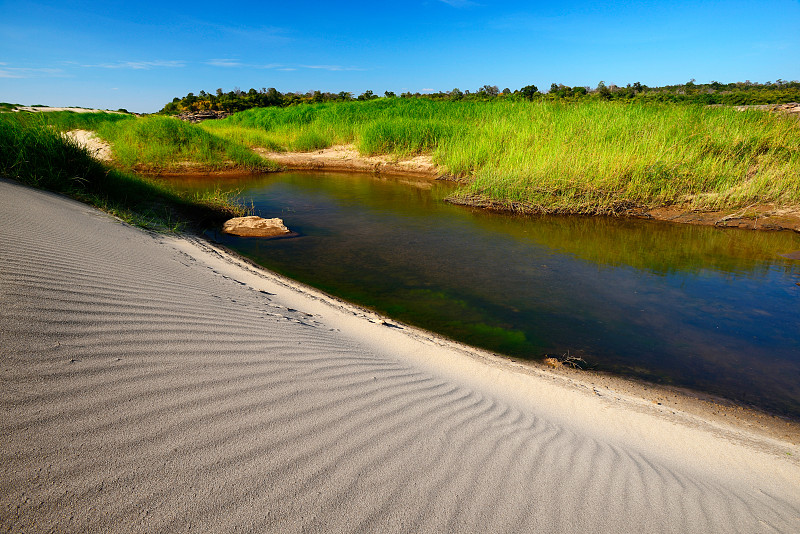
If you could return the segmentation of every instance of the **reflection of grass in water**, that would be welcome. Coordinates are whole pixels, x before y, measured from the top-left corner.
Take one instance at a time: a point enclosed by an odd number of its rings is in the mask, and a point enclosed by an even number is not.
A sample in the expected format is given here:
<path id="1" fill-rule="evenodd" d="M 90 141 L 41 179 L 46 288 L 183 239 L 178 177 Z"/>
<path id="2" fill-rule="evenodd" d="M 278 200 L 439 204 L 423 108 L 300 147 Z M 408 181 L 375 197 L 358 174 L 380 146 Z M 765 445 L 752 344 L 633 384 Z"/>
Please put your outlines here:
<path id="1" fill-rule="evenodd" d="M 462 209 L 442 204 L 441 199 L 452 189 L 450 184 L 437 183 L 429 190 L 398 183 L 393 180 L 378 180 L 365 176 L 332 174 L 313 179 L 303 174 L 291 174 L 287 178 L 293 186 L 310 194 L 323 193 L 342 202 L 368 207 L 379 213 L 413 214 L 435 221 L 434 217 L 446 217 L 447 222 L 460 218 L 496 234 L 498 239 L 512 238 L 536 243 L 599 265 L 628 266 L 659 274 L 696 273 L 706 270 L 758 274 L 780 265 L 787 270 L 800 270 L 800 262 L 787 260 L 778 254 L 800 250 L 800 236 L 790 232 L 765 232 L 614 218 L 571 216 L 512 217 L 482 212 L 473 215 Z"/>
<path id="2" fill-rule="evenodd" d="M 598 265 L 627 266 L 659 274 L 696 273 L 706 270 L 755 274 L 765 272 L 782 263 L 787 271 L 800 271 L 800 264 L 781 258 L 780 253 L 800 249 L 800 238 L 791 232 L 761 232 L 644 221 L 623 221 L 619 219 L 549 216 L 527 221 L 523 219 L 483 218 L 482 224 L 493 227 L 499 232 L 535 242 L 556 251 L 562 251 Z"/>

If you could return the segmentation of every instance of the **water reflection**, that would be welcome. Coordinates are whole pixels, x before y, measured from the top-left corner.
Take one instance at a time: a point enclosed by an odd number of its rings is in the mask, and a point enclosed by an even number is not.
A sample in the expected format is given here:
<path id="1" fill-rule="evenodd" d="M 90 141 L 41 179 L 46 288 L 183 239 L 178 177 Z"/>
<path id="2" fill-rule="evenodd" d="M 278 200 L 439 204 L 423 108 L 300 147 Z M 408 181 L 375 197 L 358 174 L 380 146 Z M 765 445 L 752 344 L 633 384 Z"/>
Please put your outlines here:
<path id="1" fill-rule="evenodd" d="M 342 297 L 474 345 L 525 358 L 568 353 L 584 357 L 596 368 L 707 391 L 800 417 L 800 318 L 800 262 L 790 258 L 800 247 L 800 236 L 794 234 L 745 231 L 643 221 L 578 217 L 511 217 L 449 205 L 441 201 L 452 187 L 448 184 L 337 173 L 287 173 L 198 183 L 182 180 L 181 187 L 241 189 L 241 198 L 265 217 L 279 216 L 302 237 L 284 240 L 265 240 L 217 235 L 221 242 L 272 269 Z"/>

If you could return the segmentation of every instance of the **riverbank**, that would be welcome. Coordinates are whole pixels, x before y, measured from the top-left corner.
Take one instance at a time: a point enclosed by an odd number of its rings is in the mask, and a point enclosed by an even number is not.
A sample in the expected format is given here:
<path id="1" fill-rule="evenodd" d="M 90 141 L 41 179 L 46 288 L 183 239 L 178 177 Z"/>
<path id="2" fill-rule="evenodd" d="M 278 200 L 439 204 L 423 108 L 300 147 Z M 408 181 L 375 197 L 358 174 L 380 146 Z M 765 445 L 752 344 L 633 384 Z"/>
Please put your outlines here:
<path id="1" fill-rule="evenodd" d="M 0 499 L 3 528 L 118 531 L 199 529 L 205 531 L 518 531 L 572 532 L 584 528 L 626 533 L 634 523 L 654 532 L 681 532 L 797 531 L 800 508 L 800 451 L 796 424 L 613 378 L 508 361 L 384 319 L 269 273 L 195 238 L 154 235 L 133 229 L 91 208 L 55 195 L 0 181 L 0 271 L 4 287 L 1 338 L 4 356 L 0 402 L 3 406 Z M 31 224 L 30 211 L 49 214 Z"/>
<path id="2" fill-rule="evenodd" d="M 459 180 L 445 174 L 434 164 L 431 156 L 420 155 L 405 159 L 388 156 L 362 156 L 353 145 L 338 145 L 329 148 L 307 152 L 277 152 L 258 148 L 254 149 L 259 155 L 277 163 L 287 170 L 329 170 L 394 175 L 407 175 L 429 179 Z M 741 208 L 723 210 L 703 211 L 677 205 L 659 207 L 650 209 L 635 208 L 621 209 L 617 216 L 651 219 L 686 224 L 758 230 L 790 230 L 800 233 L 800 208 L 761 203 Z M 549 212 L 545 207 L 528 205 L 518 202 L 502 202 L 478 195 L 464 195 L 456 193 L 445 200 L 454 204 L 516 214 L 544 214 Z"/>

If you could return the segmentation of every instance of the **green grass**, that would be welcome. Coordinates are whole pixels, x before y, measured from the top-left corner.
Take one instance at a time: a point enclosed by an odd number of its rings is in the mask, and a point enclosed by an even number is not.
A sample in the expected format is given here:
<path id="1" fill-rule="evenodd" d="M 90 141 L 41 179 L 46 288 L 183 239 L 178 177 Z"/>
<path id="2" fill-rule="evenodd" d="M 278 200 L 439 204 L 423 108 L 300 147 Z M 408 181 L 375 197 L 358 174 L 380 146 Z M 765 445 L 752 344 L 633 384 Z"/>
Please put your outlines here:
<path id="1" fill-rule="evenodd" d="M 252 170 L 272 170 L 276 168 L 241 144 L 220 138 L 192 124 L 168 117 L 152 116 L 131 121 L 104 124 L 97 130 L 99 135 L 110 142 L 114 149 L 116 162 L 124 168 L 147 172 L 179 171 L 185 168 L 187 162 L 204 169 L 216 170 L 235 167 Z"/>
<path id="2" fill-rule="evenodd" d="M 79 129 L 95 131 L 100 137 L 111 144 L 116 165 L 125 170 L 155 174 L 166 172 L 200 171 L 230 169 L 242 169 L 256 171 L 269 171 L 277 169 L 277 165 L 261 158 L 240 142 L 224 139 L 192 124 L 168 117 L 152 116 L 138 118 L 132 115 L 109 113 L 50 112 L 33 114 L 15 114 L 6 119 L 23 123 L 42 123 L 62 132 Z"/>
<path id="3" fill-rule="evenodd" d="M 96 206 L 119 217 L 132 224 L 160 231 L 178 230 L 187 226 L 202 227 L 219 224 L 227 218 L 244 214 L 246 210 L 232 202 L 229 196 L 215 192 L 206 193 L 201 196 L 188 196 L 172 190 L 167 184 L 106 167 L 92 158 L 86 149 L 65 138 L 43 120 L 0 120 L 0 175 L 34 187 L 63 193 Z"/>
<path id="4" fill-rule="evenodd" d="M 439 102 L 421 99 L 381 99 L 367 102 L 330 103 L 247 110 L 220 121 L 203 122 L 202 129 L 243 144 L 277 150 L 312 150 L 335 144 L 353 143 L 364 155 L 389 154 L 400 156 L 429 153 L 442 172 L 465 180 L 466 184 L 451 200 L 530 212 L 613 214 L 632 209 L 678 204 L 690 209 L 707 210 L 736 208 L 769 201 L 782 205 L 800 206 L 800 122 L 791 118 L 760 111 L 739 112 L 730 108 L 649 103 L 628 104 L 593 100 L 573 103 L 541 102 Z"/>
<path id="5" fill-rule="evenodd" d="M 135 116 L 127 114 L 99 112 L 87 113 L 82 113 L 70 111 L 54 111 L 50 112 L 38 112 L 34 113 L 20 112 L 14 115 L 14 119 L 25 122 L 43 123 L 50 126 L 59 131 L 66 131 L 79 129 L 96 131 L 100 127 L 109 123 L 115 124 L 117 123 L 136 120 Z"/>

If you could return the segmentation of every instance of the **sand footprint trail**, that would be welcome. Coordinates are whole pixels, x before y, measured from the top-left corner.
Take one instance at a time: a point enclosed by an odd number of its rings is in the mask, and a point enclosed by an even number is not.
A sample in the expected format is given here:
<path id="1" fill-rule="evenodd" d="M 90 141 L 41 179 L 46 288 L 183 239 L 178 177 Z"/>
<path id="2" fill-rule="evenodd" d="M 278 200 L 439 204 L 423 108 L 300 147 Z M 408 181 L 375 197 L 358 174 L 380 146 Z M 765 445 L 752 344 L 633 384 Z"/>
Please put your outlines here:
<path id="1" fill-rule="evenodd" d="M 797 461 L 643 413 L 615 407 L 587 394 L 561 388 L 542 376 L 519 374 L 501 364 L 491 365 L 410 332 L 373 323 L 355 310 L 291 288 L 289 283 L 228 259 L 198 240 L 148 235 L 70 200 L 0 181 L 0 398 L 0 528 L 13 532 L 379 532 L 800 532 L 800 468 Z"/>

